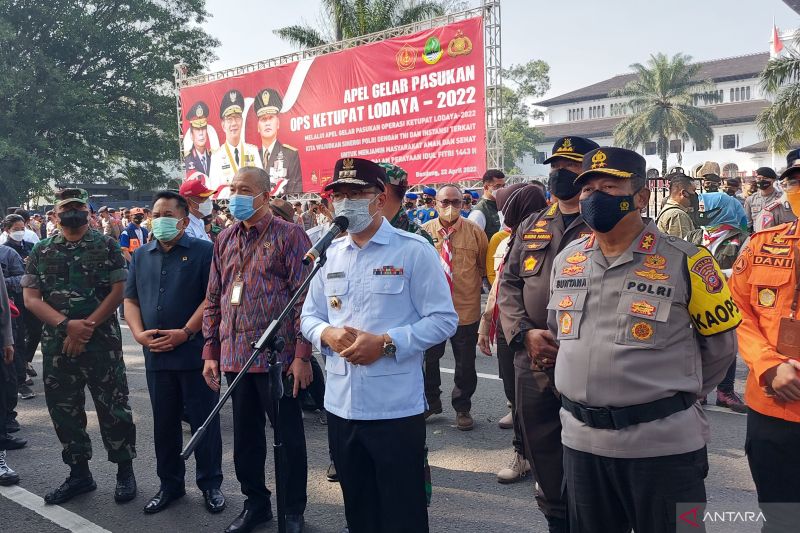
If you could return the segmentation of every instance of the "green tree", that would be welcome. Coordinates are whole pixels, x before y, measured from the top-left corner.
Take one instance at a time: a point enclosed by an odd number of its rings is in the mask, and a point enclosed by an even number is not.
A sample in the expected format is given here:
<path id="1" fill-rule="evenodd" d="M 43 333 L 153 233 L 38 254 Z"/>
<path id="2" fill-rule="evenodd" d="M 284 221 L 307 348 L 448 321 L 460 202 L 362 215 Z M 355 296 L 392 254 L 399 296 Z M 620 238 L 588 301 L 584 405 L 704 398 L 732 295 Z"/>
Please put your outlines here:
<path id="1" fill-rule="evenodd" d="M 662 162 L 661 175 L 666 175 L 670 139 L 679 139 L 685 142 L 691 139 L 698 145 L 710 146 L 713 136 L 711 125 L 717 120 L 712 113 L 693 105 L 696 93 L 708 97 L 714 85 L 709 81 L 697 79 L 699 64 L 690 64 L 691 56 L 676 53 L 672 58 L 660 53 L 651 56 L 646 67 L 638 62 L 630 67 L 639 75 L 622 89 L 612 92 L 610 96 L 626 98 L 632 114 L 623 119 L 614 130 L 615 144 L 634 150 L 649 142 L 655 141 L 658 154 Z M 683 160 L 678 151 L 678 163 Z"/>
<path id="2" fill-rule="evenodd" d="M 0 108 L 0 204 L 19 204 L 40 193 L 48 193 L 52 184 L 101 181 L 125 183 L 142 190 L 160 186 L 176 168 L 174 163 L 176 148 L 175 98 L 173 91 L 173 65 L 185 62 L 190 74 L 199 72 L 213 57 L 213 50 L 219 43 L 199 27 L 207 17 L 204 0 L 138 0 L 134 1 L 102 0 L 67 1 L 0 0 L 0 97 L 4 103 Z"/>
<path id="3" fill-rule="evenodd" d="M 761 111 L 756 119 L 762 134 L 769 144 L 772 150 L 776 152 L 784 152 L 790 150 L 800 138 L 800 55 L 793 48 L 787 47 L 787 53 L 783 57 L 771 59 L 760 76 L 762 88 L 772 101 L 770 105 Z M 795 40 L 795 47 L 800 46 L 800 37 Z"/>
<path id="4" fill-rule="evenodd" d="M 502 73 L 505 84 L 501 90 L 501 98 L 503 113 L 500 123 L 504 154 L 504 172 L 511 174 L 520 174 L 519 165 L 525 156 L 534 156 L 537 152 L 535 147 L 542 139 L 541 133 L 530 125 L 530 121 L 540 116 L 540 112 L 531 107 L 527 102 L 542 96 L 549 90 L 549 64 L 540 60 L 531 60 L 526 63 L 512 66 L 508 69 L 503 69 Z"/>
<path id="5" fill-rule="evenodd" d="M 295 46 L 302 48 L 311 48 L 338 41 L 352 38 L 440 16 L 463 7 L 465 2 L 455 0 L 321 0 L 323 20 L 318 28 L 304 23 L 274 30 L 275 34 Z"/>

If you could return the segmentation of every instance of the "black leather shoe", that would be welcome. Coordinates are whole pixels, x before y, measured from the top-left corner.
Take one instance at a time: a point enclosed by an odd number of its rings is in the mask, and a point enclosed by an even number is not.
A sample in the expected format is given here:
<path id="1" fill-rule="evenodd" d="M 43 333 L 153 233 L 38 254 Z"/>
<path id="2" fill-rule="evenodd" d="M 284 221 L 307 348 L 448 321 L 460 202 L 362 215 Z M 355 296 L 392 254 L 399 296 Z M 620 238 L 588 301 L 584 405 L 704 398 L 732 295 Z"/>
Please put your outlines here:
<path id="1" fill-rule="evenodd" d="M 13 433 L 20 431 L 21 427 L 18 421 L 16 420 L 8 420 L 6 424 L 6 432 L 10 434 Z"/>
<path id="2" fill-rule="evenodd" d="M 27 440 L 6 435 L 4 438 L 0 438 L 0 450 L 15 450 L 23 448 L 27 445 Z"/>
<path id="3" fill-rule="evenodd" d="M 273 519 L 271 508 L 251 510 L 245 507 L 239 516 L 225 529 L 225 533 L 250 533 L 256 526 L 269 521 Z"/>
<path id="4" fill-rule="evenodd" d="M 338 474 L 336 470 L 335 465 L 332 461 L 328 468 L 326 473 L 326 477 L 327 481 L 332 482 L 337 482 L 339 481 Z"/>
<path id="5" fill-rule="evenodd" d="M 184 496 L 185 494 L 185 490 L 178 492 L 171 492 L 162 489 L 154 496 L 150 500 L 145 506 L 143 510 L 144 514 L 155 514 L 165 509 L 174 501 Z"/>
<path id="6" fill-rule="evenodd" d="M 64 503 L 76 496 L 80 494 L 92 491 L 96 489 L 96 484 L 91 476 L 78 478 L 69 476 L 62 485 L 45 495 L 43 500 L 48 504 L 59 504 Z"/>
<path id="7" fill-rule="evenodd" d="M 302 514 L 296 515 L 291 515 L 287 514 L 285 518 L 285 529 L 286 533 L 302 533 L 304 529 L 304 517 Z"/>
<path id="8" fill-rule="evenodd" d="M 226 506 L 226 502 L 223 492 L 218 488 L 203 491 L 203 495 L 205 500 L 205 506 L 209 512 L 215 514 L 223 511 Z"/>
<path id="9" fill-rule="evenodd" d="M 137 491 L 137 486 L 135 477 L 133 471 L 121 475 L 117 474 L 117 482 L 114 496 L 114 500 L 118 503 L 122 503 L 130 501 L 136 497 Z"/>

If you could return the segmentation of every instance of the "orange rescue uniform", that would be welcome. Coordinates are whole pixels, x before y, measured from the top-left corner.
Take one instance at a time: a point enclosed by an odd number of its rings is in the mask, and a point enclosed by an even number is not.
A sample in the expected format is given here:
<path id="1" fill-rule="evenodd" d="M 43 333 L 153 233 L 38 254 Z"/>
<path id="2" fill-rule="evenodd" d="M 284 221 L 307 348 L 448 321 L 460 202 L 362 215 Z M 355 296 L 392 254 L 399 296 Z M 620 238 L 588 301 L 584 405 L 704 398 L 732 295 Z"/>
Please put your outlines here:
<path id="1" fill-rule="evenodd" d="M 783 402 L 766 394 L 765 389 L 764 375 L 767 370 L 787 361 L 789 357 L 779 354 L 776 350 L 780 318 L 790 316 L 796 280 L 795 262 L 800 260 L 800 232 L 796 221 L 761 231 L 753 235 L 735 263 L 729 284 L 734 300 L 739 308 L 743 319 L 737 330 L 740 352 L 750 371 L 747 380 L 745 398 L 747 406 L 764 415 L 800 423 L 800 402 Z"/>

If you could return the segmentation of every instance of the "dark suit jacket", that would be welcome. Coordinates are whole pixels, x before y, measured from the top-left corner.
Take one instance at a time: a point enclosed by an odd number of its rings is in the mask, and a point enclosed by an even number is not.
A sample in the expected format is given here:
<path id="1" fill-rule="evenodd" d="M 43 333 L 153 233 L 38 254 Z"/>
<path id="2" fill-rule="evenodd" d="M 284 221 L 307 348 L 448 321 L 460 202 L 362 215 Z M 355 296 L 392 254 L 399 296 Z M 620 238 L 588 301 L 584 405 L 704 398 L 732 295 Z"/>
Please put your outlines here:
<path id="1" fill-rule="evenodd" d="M 185 168 L 187 176 L 191 175 L 194 172 L 200 172 L 209 177 L 210 168 L 211 154 L 209 150 L 206 150 L 205 155 L 201 157 L 193 147 L 191 151 L 184 159 Z"/>
<path id="2" fill-rule="evenodd" d="M 286 170 L 286 178 L 288 182 L 284 192 L 287 193 L 298 193 L 302 192 L 302 177 L 299 156 L 299 152 L 295 149 L 285 147 L 280 141 L 276 141 L 273 151 L 270 154 L 269 161 L 263 161 L 264 167 L 267 171 L 275 166 L 279 153 L 282 152 L 284 158 L 283 165 Z M 264 147 L 261 148 L 262 160 L 264 156 Z"/>

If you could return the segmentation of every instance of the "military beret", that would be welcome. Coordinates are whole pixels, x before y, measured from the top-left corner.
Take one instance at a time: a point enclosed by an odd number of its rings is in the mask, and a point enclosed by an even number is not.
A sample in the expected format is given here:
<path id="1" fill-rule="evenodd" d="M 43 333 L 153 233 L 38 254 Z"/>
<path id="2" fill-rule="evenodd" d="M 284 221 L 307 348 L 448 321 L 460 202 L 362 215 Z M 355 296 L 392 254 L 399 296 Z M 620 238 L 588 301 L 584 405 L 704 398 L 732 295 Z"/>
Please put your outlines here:
<path id="1" fill-rule="evenodd" d="M 474 190 L 470 190 L 469 192 L 470 196 L 474 199 L 478 199 L 480 198 L 480 194 L 476 191 Z"/>
<path id="2" fill-rule="evenodd" d="M 377 164 L 384 169 L 387 179 L 386 184 L 402 187 L 408 187 L 408 175 L 406 171 L 400 167 L 391 163 L 385 162 L 380 162 Z"/>
<path id="3" fill-rule="evenodd" d="M 275 89 L 269 88 L 265 88 L 258 93 L 254 100 L 253 104 L 256 115 L 259 117 L 266 115 L 274 115 L 280 113 L 283 105 L 282 99 L 279 93 Z"/>
<path id="4" fill-rule="evenodd" d="M 418 195 L 414 193 L 406 193 L 405 196 L 406 199 L 411 200 L 416 200 L 418 199 Z"/>
<path id="5" fill-rule="evenodd" d="M 220 105 L 220 118 L 224 118 L 233 114 L 242 114 L 245 106 L 244 99 L 241 93 L 237 89 L 233 89 L 226 92 Z"/>
<path id="6" fill-rule="evenodd" d="M 718 175 L 714 173 L 709 173 L 711 174 L 707 174 L 703 175 L 703 179 L 704 181 L 708 181 L 716 183 L 721 183 L 721 177 Z"/>
<path id="7" fill-rule="evenodd" d="M 589 152 L 583 157 L 582 172 L 575 180 L 576 186 L 585 183 L 587 179 L 604 175 L 624 179 L 628 179 L 635 175 L 646 177 L 646 161 L 643 156 L 631 150 L 613 147 L 602 147 Z"/>
<path id="8" fill-rule="evenodd" d="M 207 126 L 207 120 L 209 109 L 207 104 L 201 100 L 192 105 L 186 115 L 186 120 L 195 128 L 202 128 Z"/>
<path id="9" fill-rule="evenodd" d="M 800 168 L 800 149 L 796 149 L 789 152 L 786 157 L 787 168 L 783 172 L 780 177 L 781 180 L 788 176 L 788 174 L 794 172 Z"/>
<path id="10" fill-rule="evenodd" d="M 775 180 L 778 178 L 777 174 L 772 168 L 764 166 L 766 167 L 761 167 L 756 170 L 756 175 Z"/>
<path id="11" fill-rule="evenodd" d="M 359 187 L 364 187 L 375 186 L 384 192 L 387 179 L 385 170 L 375 162 L 366 159 L 356 158 L 344 158 L 338 160 L 335 165 L 334 170 L 333 180 L 325 186 L 324 191 L 330 191 L 338 185 L 351 185 Z"/>
<path id="12" fill-rule="evenodd" d="M 570 136 L 571 137 L 563 137 L 557 140 L 553 146 L 552 155 L 543 161 L 543 164 L 548 164 L 557 158 L 563 158 L 581 163 L 584 155 L 590 151 L 600 147 L 597 143 L 586 138 Z"/>
<path id="13" fill-rule="evenodd" d="M 429 196 L 435 197 L 437 193 L 436 189 L 429 187 L 424 187 L 422 193 Z"/>
<path id="14" fill-rule="evenodd" d="M 55 207 L 60 207 L 67 204 L 75 202 L 81 203 L 85 205 L 89 205 L 89 196 L 87 191 L 79 188 L 67 188 L 57 191 L 55 194 L 54 203 Z"/>

